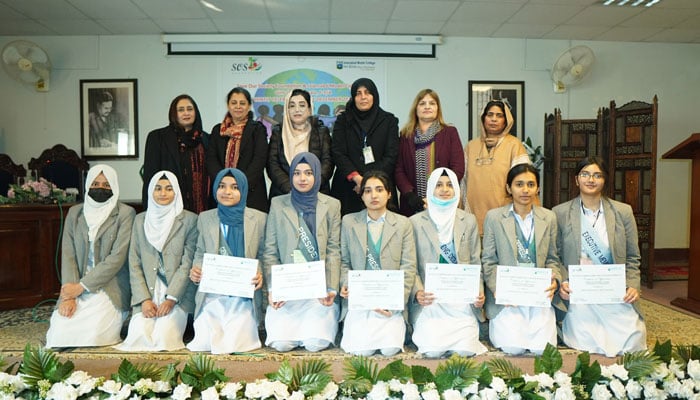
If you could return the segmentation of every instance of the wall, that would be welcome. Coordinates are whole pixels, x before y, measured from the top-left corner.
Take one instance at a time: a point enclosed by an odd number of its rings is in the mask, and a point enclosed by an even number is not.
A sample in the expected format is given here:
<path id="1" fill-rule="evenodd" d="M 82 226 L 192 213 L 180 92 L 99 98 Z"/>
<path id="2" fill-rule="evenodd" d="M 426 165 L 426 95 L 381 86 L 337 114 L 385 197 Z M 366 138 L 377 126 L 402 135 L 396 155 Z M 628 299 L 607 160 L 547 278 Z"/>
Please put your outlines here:
<path id="1" fill-rule="evenodd" d="M 387 59 L 387 98 L 380 99 L 382 107 L 395 113 L 403 124 L 415 92 L 429 86 L 440 94 L 446 119 L 456 125 L 465 141 L 468 127 L 467 88 L 469 80 L 508 80 L 525 81 L 525 131 L 536 145 L 543 143 L 543 116 L 559 107 L 563 118 L 594 118 L 599 107 L 608 106 L 611 99 L 621 106 L 632 100 L 650 101 L 656 94 L 659 99 L 658 155 L 661 155 L 694 132 L 700 131 L 700 119 L 695 115 L 700 81 L 700 45 L 554 41 L 517 39 L 457 38 L 448 37 L 438 49 L 436 60 L 408 59 Z M 14 39 L 30 39 L 48 50 L 54 66 L 49 93 L 36 93 L 0 72 L 0 152 L 10 154 L 15 161 L 26 165 L 30 158 L 38 156 L 42 149 L 59 143 L 80 150 L 79 79 L 138 78 L 139 154 L 143 154 L 146 136 L 149 131 L 167 124 L 167 109 L 171 98 L 185 91 L 197 100 L 207 130 L 219 121 L 225 111 L 224 95 L 231 85 L 221 74 L 220 63 L 228 61 L 226 57 L 205 56 L 169 57 L 159 36 L 0 37 L 0 47 Z M 657 166 L 657 199 L 656 248 L 688 247 L 689 165 L 687 161 L 659 160 Z M 585 44 L 593 49 L 598 61 L 582 84 L 563 94 L 554 94 L 548 70 L 562 51 L 579 44 Z M 140 181 L 137 177 L 142 160 L 106 161 L 119 172 L 123 200 L 140 198 Z"/>

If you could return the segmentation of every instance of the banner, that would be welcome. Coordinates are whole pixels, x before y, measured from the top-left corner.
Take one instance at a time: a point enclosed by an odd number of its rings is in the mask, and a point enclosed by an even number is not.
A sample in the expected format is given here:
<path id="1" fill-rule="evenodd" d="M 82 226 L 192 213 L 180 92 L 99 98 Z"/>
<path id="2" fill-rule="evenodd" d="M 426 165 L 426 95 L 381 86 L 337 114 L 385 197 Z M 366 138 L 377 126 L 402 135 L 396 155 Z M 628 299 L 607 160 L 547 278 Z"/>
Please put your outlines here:
<path id="1" fill-rule="evenodd" d="M 374 81 L 377 86 L 380 99 L 385 98 L 385 64 L 383 60 L 371 59 L 300 58 L 290 57 L 243 57 L 222 59 L 221 69 L 224 85 L 222 97 L 233 87 L 239 86 L 248 90 L 253 98 L 253 111 L 257 120 L 262 122 L 267 128 L 269 137 L 273 125 L 283 123 L 284 101 L 287 92 L 297 88 L 305 89 L 310 93 L 313 105 L 313 115 L 317 116 L 331 130 L 337 115 L 343 111 L 350 96 L 350 86 L 358 78 L 366 77 Z"/>

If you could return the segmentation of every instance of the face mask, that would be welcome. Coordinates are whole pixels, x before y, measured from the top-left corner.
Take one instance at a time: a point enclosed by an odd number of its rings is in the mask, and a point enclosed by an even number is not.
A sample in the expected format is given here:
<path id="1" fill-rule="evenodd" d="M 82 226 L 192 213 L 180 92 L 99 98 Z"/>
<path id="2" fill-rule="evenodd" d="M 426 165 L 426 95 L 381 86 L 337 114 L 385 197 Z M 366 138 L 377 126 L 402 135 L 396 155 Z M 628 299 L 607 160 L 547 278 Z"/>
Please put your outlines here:
<path id="1" fill-rule="evenodd" d="M 433 196 L 432 200 L 436 205 L 441 206 L 446 206 L 451 204 L 457 201 L 457 196 L 452 197 L 454 198 L 444 200 Z"/>
<path id="2" fill-rule="evenodd" d="M 110 199 L 113 195 L 112 189 L 96 188 L 90 188 L 88 192 L 88 196 L 89 196 L 94 200 L 99 203 L 103 203 Z"/>

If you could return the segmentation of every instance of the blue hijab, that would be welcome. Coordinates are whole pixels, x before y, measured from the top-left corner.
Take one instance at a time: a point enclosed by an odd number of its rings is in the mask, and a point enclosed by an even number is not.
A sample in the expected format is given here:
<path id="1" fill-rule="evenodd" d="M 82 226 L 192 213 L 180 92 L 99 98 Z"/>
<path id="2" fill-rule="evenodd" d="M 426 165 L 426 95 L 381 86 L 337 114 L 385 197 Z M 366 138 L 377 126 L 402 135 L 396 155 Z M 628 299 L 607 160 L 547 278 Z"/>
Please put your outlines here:
<path id="1" fill-rule="evenodd" d="M 216 194 L 220 183 L 225 176 L 231 176 L 236 180 L 240 194 L 240 201 L 235 206 L 224 206 L 217 203 L 217 212 L 220 222 L 228 227 L 228 232 L 226 236 L 226 241 L 233 256 L 241 257 L 245 257 L 244 224 L 244 211 L 246 207 L 248 192 L 248 182 L 244 173 L 238 169 L 232 168 L 227 168 L 220 171 L 214 180 L 213 189 L 216 198 Z"/>
<path id="2" fill-rule="evenodd" d="M 303 152 L 297 154 L 292 160 L 289 171 L 290 182 L 292 182 L 291 189 L 291 202 L 295 210 L 303 213 L 303 218 L 314 237 L 316 234 L 316 208 L 318 200 L 318 194 L 321 184 L 321 165 L 317 156 L 309 152 Z M 304 163 L 309 164 L 313 172 L 314 178 L 314 182 L 312 187 L 308 192 L 302 193 L 295 188 L 293 182 L 294 171 L 300 163 Z"/>

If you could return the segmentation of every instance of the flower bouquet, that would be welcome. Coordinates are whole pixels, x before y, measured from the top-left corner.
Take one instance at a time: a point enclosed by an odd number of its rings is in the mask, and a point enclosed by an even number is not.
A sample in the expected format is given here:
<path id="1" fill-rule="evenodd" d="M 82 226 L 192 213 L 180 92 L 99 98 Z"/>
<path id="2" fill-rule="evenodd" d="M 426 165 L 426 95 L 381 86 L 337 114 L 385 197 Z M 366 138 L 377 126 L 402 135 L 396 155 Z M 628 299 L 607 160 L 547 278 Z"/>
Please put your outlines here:
<path id="1" fill-rule="evenodd" d="M 51 182 L 42 177 L 37 181 L 30 180 L 21 185 L 11 184 L 6 196 L 0 196 L 0 204 L 36 203 L 47 204 L 74 202 L 78 191 L 74 188 L 70 188 L 66 190 L 61 189 Z"/>

